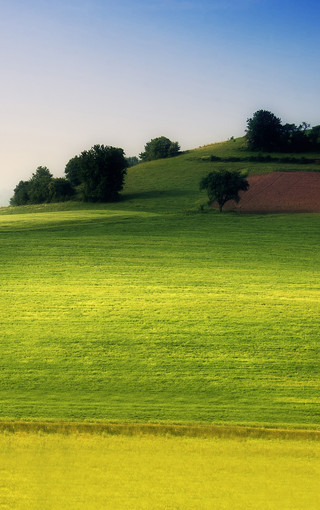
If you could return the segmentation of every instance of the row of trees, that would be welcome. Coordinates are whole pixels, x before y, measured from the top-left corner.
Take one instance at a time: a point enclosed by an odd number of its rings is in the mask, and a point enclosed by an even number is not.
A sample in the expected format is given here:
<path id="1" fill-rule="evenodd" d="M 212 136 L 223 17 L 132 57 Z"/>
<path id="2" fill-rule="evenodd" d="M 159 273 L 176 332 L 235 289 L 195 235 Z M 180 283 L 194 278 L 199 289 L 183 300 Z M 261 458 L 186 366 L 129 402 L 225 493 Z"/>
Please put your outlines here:
<path id="1" fill-rule="evenodd" d="M 56 202 L 70 200 L 74 194 L 74 191 L 69 181 L 64 178 L 54 178 L 53 176 L 47 167 L 39 166 L 28 181 L 20 181 L 14 190 L 14 194 L 10 201 L 11 205 L 19 206 L 29 204 L 27 203 L 35 204 L 47 202 Z"/>
<path id="2" fill-rule="evenodd" d="M 14 190 L 14 194 L 10 201 L 10 205 L 19 205 L 34 204 L 65 201 L 75 197 L 79 200 L 95 202 L 100 201 L 110 201 L 115 200 L 123 187 L 126 170 L 128 165 L 122 149 L 101 145 L 96 145 L 88 151 L 83 151 L 80 155 L 73 158 L 67 163 L 65 171 L 66 177 L 54 178 L 48 168 L 40 166 L 28 181 L 20 181 Z"/>
<path id="3" fill-rule="evenodd" d="M 69 200 L 75 195 L 76 191 L 81 192 L 86 201 L 111 201 L 116 199 L 116 189 L 122 189 L 125 170 L 121 156 L 121 150 L 110 147 L 95 146 L 89 151 L 85 151 L 79 156 L 72 158 L 68 163 L 66 167 L 67 178 L 54 178 L 47 167 L 38 167 L 29 181 L 20 181 L 14 191 L 14 196 L 11 200 L 11 205 L 19 205 L 55 202 Z M 238 171 L 230 171 L 223 169 L 210 173 L 200 181 L 200 189 L 207 191 L 210 204 L 217 200 L 220 212 L 227 201 L 232 200 L 239 202 L 239 191 L 246 191 L 249 187 L 247 176 Z M 102 172 L 102 166 L 114 164 L 113 172 Z M 93 163 L 97 159 L 97 164 Z"/>
<path id="4" fill-rule="evenodd" d="M 287 123 L 283 125 L 281 119 L 275 116 L 272 112 L 264 110 L 259 110 L 253 114 L 252 118 L 247 119 L 246 137 L 249 150 L 269 152 L 302 152 L 316 150 L 320 149 L 320 125 L 315 126 L 311 129 L 309 123 L 303 122 L 298 126 Z"/>
<path id="5" fill-rule="evenodd" d="M 10 201 L 11 205 L 33 204 L 68 200 L 75 196 L 79 200 L 94 202 L 104 202 L 116 200 L 123 187 L 127 168 L 140 162 L 172 157 L 180 154 L 180 145 L 163 136 L 153 139 L 145 145 L 145 150 L 139 155 L 140 160 L 136 157 L 126 158 L 123 149 L 109 146 L 97 145 L 73 158 L 66 165 L 64 178 L 54 178 L 47 167 L 38 167 L 36 171 L 28 181 L 20 181 L 14 191 L 14 195 Z M 280 151 L 300 152 L 320 149 L 320 124 L 310 129 L 310 125 L 304 122 L 298 126 L 294 124 L 282 124 L 281 119 L 277 117 L 271 112 L 264 110 L 258 110 L 247 122 L 246 136 L 248 149 L 267 152 Z M 227 187 L 230 191 L 229 195 L 235 200 L 237 196 L 233 191 L 239 184 L 239 175 L 235 171 L 231 175 L 223 174 L 223 179 L 227 179 Z M 201 184 L 202 189 L 211 189 L 214 176 L 214 185 L 217 189 L 222 186 L 222 173 L 217 176 L 211 173 Z M 221 208 L 225 202 L 221 199 Z"/>
<path id="6" fill-rule="evenodd" d="M 10 202 L 11 205 L 19 205 L 34 204 L 65 201 L 75 197 L 79 200 L 86 201 L 95 202 L 99 201 L 103 202 L 116 200 L 120 191 L 122 190 L 128 163 L 124 155 L 123 149 L 100 145 L 95 145 L 89 151 L 84 151 L 79 155 L 71 159 L 67 164 L 65 170 L 66 177 L 54 178 L 47 167 L 40 166 L 28 181 L 20 181 L 14 190 L 14 194 Z"/>
<path id="7" fill-rule="evenodd" d="M 11 205 L 21 205 L 65 201 L 74 197 L 78 200 L 93 202 L 105 202 L 117 200 L 119 193 L 123 188 L 126 173 L 129 166 L 133 166 L 140 162 L 137 157 L 126 158 L 123 149 L 101 145 L 96 145 L 91 148 L 72 158 L 67 164 L 65 170 L 66 177 L 54 178 L 47 167 L 39 166 L 28 181 L 20 181 L 14 190 L 14 194 L 10 201 Z M 150 161 L 156 159 L 172 157 L 178 154 L 180 150 L 179 142 L 173 142 L 163 136 L 152 140 L 145 145 L 145 151 L 140 154 L 141 161 Z"/>

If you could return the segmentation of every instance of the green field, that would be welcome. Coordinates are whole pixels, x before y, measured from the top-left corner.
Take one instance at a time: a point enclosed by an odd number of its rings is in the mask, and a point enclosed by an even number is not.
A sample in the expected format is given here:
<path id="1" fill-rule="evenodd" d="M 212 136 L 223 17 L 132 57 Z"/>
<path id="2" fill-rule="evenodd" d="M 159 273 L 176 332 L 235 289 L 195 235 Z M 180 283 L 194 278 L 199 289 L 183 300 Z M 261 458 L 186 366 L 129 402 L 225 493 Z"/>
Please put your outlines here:
<path id="1" fill-rule="evenodd" d="M 183 196 L 169 212 L 155 205 L 153 210 L 141 211 L 128 198 L 116 204 L 92 206 L 75 204 L 3 209 L 0 218 L 1 293 L 0 298 L 1 354 L 0 416 L 8 419 L 197 422 L 271 424 L 317 427 L 319 423 L 319 327 L 320 305 L 319 263 L 320 215 L 254 215 L 185 213 Z"/>
<path id="2" fill-rule="evenodd" d="M 17 510 L 84 509 L 96 510 L 100 509 L 161 510 L 165 509 L 184 510 L 194 509 L 209 510 L 215 509 L 260 510 L 318 510 L 320 501 L 318 485 L 320 473 L 320 442 L 261 439 L 235 440 L 178 437 L 89 435 L 85 434 L 62 435 L 22 434 L 0 434 L 0 508 Z"/>
<path id="3" fill-rule="evenodd" d="M 320 473 L 319 420 L 320 214 L 247 215 L 214 212 L 205 207 L 206 195 L 198 190 L 200 178 L 214 167 L 229 167 L 259 173 L 282 170 L 319 170 L 319 164 L 239 163 L 211 163 L 207 158 L 212 154 L 222 157 L 245 155 L 242 140 L 192 150 L 179 157 L 147 163 L 129 169 L 121 201 L 111 204 L 80 204 L 75 202 L 0 209 L 0 509 L 158 509 L 316 510 L 319 506 L 318 483 Z"/>

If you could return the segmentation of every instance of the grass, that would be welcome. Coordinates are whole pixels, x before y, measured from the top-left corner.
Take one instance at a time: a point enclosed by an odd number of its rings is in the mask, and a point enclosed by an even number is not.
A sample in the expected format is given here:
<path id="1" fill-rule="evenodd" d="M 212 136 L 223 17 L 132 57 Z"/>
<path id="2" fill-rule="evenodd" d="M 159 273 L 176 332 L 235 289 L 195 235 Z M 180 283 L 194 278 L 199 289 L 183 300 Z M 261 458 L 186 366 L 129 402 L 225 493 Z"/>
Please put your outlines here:
<path id="1" fill-rule="evenodd" d="M 175 214 L 118 210 L 117 205 L 89 209 L 0 216 L 1 293 L 0 298 L 1 354 L 0 416 L 9 419 L 222 423 L 263 424 L 317 427 L 319 423 L 318 320 L 320 310 L 319 287 L 319 215 L 240 216 L 233 214 Z"/>
<path id="2" fill-rule="evenodd" d="M 12 434 L 0 434 L 0 507 L 7 510 L 80 509 L 167 509 L 183 510 L 196 509 L 279 510 L 290 510 L 294 508 L 301 510 L 317 510 L 320 504 L 318 485 L 320 473 L 320 442 L 256 439 L 238 440 L 181 437 L 133 436 L 120 436 L 79 434 L 75 435 Z"/>
<path id="3" fill-rule="evenodd" d="M 319 328 L 320 302 L 319 267 L 320 215 L 250 215 L 198 213 L 207 196 L 198 189 L 200 178 L 218 165 L 243 169 L 243 163 L 208 163 L 211 153 L 221 157 L 243 156 L 243 139 L 197 149 L 173 159 L 152 162 L 129 169 L 122 200 L 113 204 L 80 204 L 75 202 L 0 209 L 0 373 L 0 509 L 12 510 L 86 508 L 175 509 L 314 510 L 319 508 L 320 445 L 319 440 Z M 245 162 L 248 173 L 260 173 L 278 170 L 319 170 L 319 166 Z"/>

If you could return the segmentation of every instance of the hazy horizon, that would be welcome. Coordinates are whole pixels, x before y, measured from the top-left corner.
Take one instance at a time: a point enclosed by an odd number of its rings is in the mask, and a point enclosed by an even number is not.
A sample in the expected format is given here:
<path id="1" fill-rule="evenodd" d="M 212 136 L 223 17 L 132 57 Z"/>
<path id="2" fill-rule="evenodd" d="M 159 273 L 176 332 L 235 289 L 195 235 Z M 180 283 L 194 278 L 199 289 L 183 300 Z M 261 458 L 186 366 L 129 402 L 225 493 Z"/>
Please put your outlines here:
<path id="1" fill-rule="evenodd" d="M 298 124 L 305 121 L 313 125 L 320 124 L 318 92 L 319 74 L 319 23 L 320 5 L 316 0 L 301 2 L 262 0 L 139 0 L 135 2 L 127 0 L 57 0 L 53 3 L 46 0 L 2 2 L 0 30 L 2 72 L 1 95 L 2 99 L 0 173 L 0 205 L 6 205 L 18 181 L 29 179 L 38 166 L 47 166 L 55 176 L 63 176 L 66 163 L 70 158 L 97 143 L 122 147 L 127 156 L 137 156 L 151 138 L 163 135 L 179 142 L 183 150 L 244 135 L 247 118 L 260 108 L 272 111 L 284 121 Z"/>

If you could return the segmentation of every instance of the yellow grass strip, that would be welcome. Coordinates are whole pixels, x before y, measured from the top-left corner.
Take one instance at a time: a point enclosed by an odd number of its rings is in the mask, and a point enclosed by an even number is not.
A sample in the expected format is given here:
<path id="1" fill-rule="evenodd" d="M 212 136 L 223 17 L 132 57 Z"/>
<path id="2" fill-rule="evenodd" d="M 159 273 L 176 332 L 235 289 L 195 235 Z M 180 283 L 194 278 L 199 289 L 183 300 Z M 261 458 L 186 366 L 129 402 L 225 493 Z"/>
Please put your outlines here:
<path id="1" fill-rule="evenodd" d="M 7 510 L 144 510 L 318 510 L 320 506 L 319 482 L 320 476 L 320 443 L 312 441 L 295 441 L 276 439 L 238 439 L 144 435 L 140 436 L 85 434 L 4 433 L 0 434 L 0 508 Z"/>

